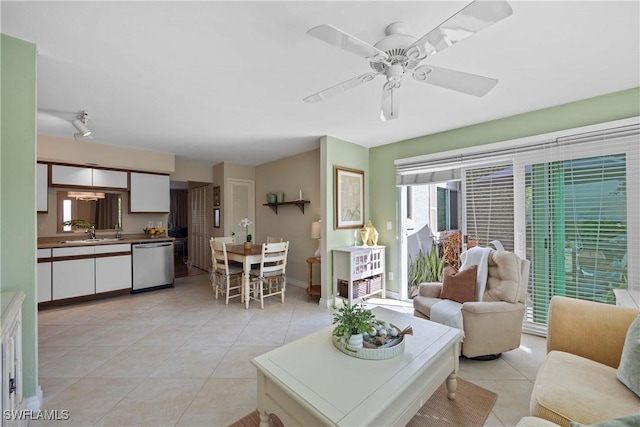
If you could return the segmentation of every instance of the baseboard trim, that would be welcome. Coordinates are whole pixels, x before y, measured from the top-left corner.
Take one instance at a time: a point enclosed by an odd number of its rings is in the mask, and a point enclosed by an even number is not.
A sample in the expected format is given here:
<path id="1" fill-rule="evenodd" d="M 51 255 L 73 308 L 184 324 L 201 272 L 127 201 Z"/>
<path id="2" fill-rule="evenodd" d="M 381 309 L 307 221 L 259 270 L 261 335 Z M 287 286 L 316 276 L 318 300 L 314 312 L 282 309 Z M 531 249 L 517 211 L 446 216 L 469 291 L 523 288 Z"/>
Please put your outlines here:
<path id="1" fill-rule="evenodd" d="M 291 278 L 287 278 L 287 286 L 292 285 L 301 288 L 306 289 L 307 287 L 307 282 L 304 282 L 300 280 Z"/>
<path id="2" fill-rule="evenodd" d="M 43 398 L 43 394 L 42 389 L 40 385 L 37 386 L 36 394 L 25 399 L 26 409 L 34 412 L 39 410 L 42 406 Z"/>

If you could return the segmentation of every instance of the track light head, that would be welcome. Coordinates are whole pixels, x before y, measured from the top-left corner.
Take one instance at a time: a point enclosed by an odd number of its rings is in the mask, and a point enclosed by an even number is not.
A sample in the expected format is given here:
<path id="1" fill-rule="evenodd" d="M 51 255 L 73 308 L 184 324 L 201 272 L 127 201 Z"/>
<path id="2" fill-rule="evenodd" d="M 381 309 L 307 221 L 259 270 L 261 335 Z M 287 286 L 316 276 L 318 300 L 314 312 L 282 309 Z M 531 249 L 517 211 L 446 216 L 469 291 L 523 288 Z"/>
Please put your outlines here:
<path id="1" fill-rule="evenodd" d="M 89 119 L 89 113 L 84 110 L 78 114 L 77 118 L 72 121 L 72 125 L 78 130 L 78 133 L 74 134 L 74 138 L 77 140 L 84 137 L 92 137 L 92 132 L 86 125 Z"/>
<path id="2" fill-rule="evenodd" d="M 86 126 L 81 120 L 77 119 L 74 119 L 72 123 L 75 128 L 79 131 L 80 135 L 85 137 L 91 135 L 92 132 Z"/>

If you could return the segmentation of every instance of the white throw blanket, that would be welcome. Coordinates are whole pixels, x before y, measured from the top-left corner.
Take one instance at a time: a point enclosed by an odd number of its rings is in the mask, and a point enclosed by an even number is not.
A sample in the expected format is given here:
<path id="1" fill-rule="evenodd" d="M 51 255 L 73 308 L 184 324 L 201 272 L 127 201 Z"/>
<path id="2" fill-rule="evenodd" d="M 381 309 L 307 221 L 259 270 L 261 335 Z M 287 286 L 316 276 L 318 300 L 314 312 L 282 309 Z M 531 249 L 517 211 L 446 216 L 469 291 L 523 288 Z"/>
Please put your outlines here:
<path id="1" fill-rule="evenodd" d="M 446 299 L 436 303 L 431 307 L 430 316 L 430 320 L 435 322 L 441 324 L 463 330 L 463 320 L 461 310 L 463 304 L 450 300 Z"/>
<path id="2" fill-rule="evenodd" d="M 460 254 L 462 262 L 460 270 L 463 270 L 477 264 L 476 291 L 476 301 L 481 301 L 486 287 L 488 272 L 488 257 L 492 250 L 491 248 L 474 247 Z M 462 304 L 455 301 L 445 299 L 433 305 L 430 312 L 430 320 L 448 326 L 464 330 L 463 325 L 463 317 L 461 312 Z"/>
<path id="3" fill-rule="evenodd" d="M 486 288 L 488 273 L 488 257 L 492 250 L 491 248 L 485 248 L 476 246 L 460 254 L 460 257 L 462 264 L 459 270 L 463 270 L 477 264 L 476 293 L 476 301 L 481 301 Z"/>

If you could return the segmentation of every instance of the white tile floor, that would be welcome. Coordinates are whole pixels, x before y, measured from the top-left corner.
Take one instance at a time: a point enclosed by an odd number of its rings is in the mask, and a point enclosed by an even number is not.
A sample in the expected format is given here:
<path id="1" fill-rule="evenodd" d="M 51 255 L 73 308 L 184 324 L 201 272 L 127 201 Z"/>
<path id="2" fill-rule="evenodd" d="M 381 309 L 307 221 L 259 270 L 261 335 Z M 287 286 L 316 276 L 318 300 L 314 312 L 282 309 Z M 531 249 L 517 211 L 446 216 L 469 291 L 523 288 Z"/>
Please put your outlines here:
<path id="1" fill-rule="evenodd" d="M 255 302 L 248 311 L 236 300 L 225 306 L 223 300 L 215 300 L 206 274 L 177 279 L 175 288 L 75 305 L 39 312 L 39 376 L 44 395 L 44 410 L 69 410 L 70 420 L 57 422 L 33 421 L 29 425 L 131 426 L 135 425 L 226 426 L 256 408 L 256 371 L 249 361 L 256 356 L 331 324 L 330 312 L 313 301 L 307 303 L 305 290 L 292 286 L 288 288 L 284 306 L 276 297 L 265 300 L 265 309 L 261 311 Z M 545 354 L 545 339 L 523 334 L 522 346 L 497 360 L 484 362 L 461 359 L 460 377 L 496 392 L 499 397 L 487 421 L 486 426 L 511 426 L 528 413 L 529 399 L 535 374 Z"/>

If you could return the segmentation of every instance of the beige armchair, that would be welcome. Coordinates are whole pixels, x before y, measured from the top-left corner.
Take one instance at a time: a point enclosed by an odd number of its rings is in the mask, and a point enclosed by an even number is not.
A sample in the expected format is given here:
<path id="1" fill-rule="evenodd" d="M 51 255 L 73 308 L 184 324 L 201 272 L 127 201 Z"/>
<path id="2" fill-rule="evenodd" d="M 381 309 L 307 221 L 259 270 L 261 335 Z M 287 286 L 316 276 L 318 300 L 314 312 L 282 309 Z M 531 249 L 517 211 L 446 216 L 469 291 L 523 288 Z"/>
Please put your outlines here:
<path id="1" fill-rule="evenodd" d="M 530 261 L 521 259 L 512 252 L 492 250 L 488 258 L 488 278 L 482 301 L 466 302 L 462 304 L 463 327 L 465 334 L 461 349 L 461 354 L 469 358 L 480 357 L 499 357 L 502 352 L 519 348 L 525 309 Z M 419 285 L 418 294 L 413 301 L 415 315 L 429 320 L 432 306 L 441 301 L 442 283 L 423 283 Z"/>
<path id="2" fill-rule="evenodd" d="M 548 322 L 547 356 L 537 374 L 530 402 L 530 414 L 535 417 L 542 418 L 561 426 L 569 426 L 571 421 L 592 424 L 621 417 L 640 413 L 640 398 L 617 378 L 617 369 L 620 363 L 627 332 L 631 323 L 640 315 L 636 308 L 628 308 L 564 297 L 554 296 L 550 302 Z M 520 426 L 529 426 L 523 422 Z"/>

